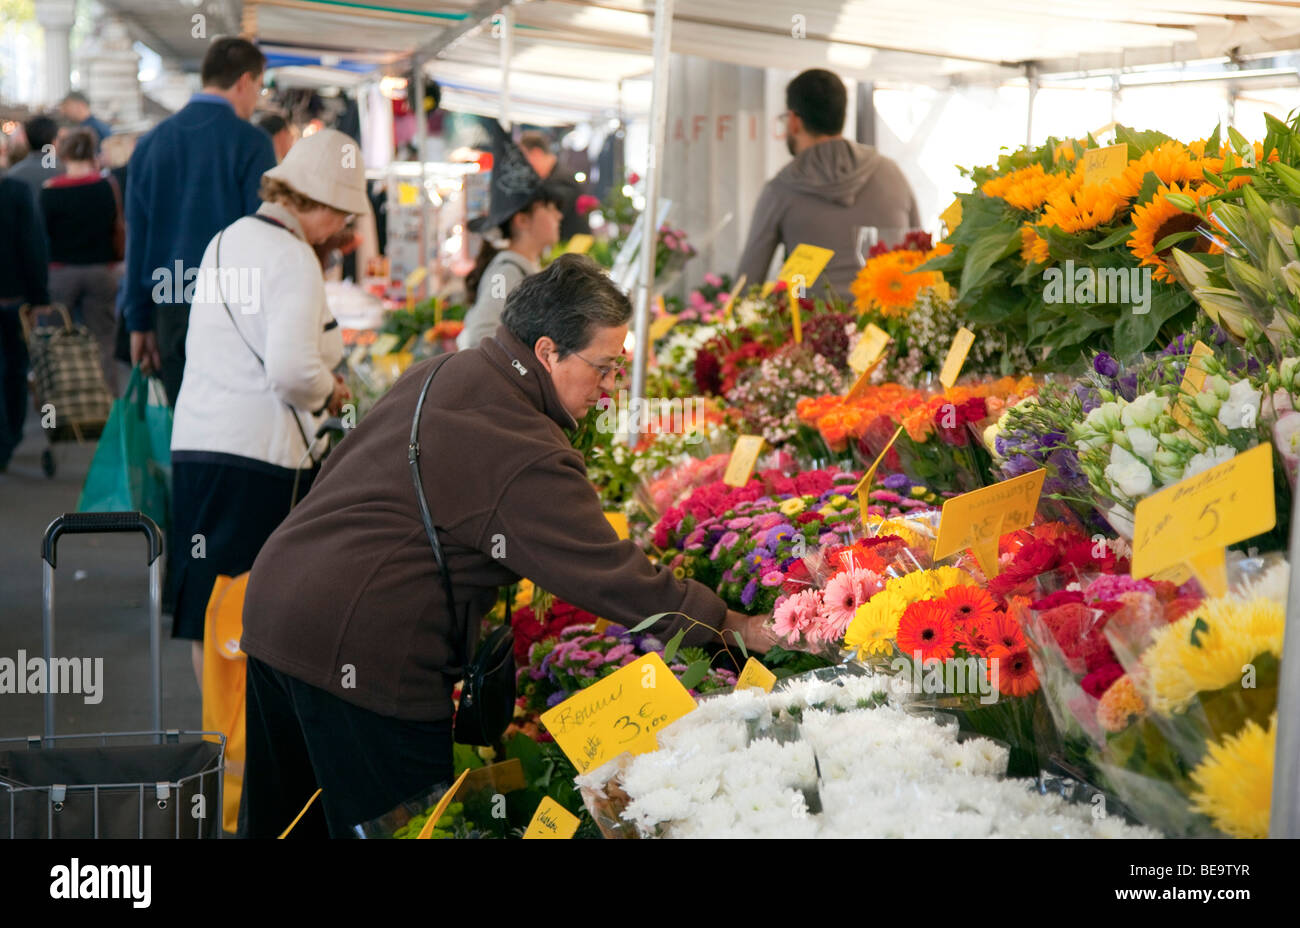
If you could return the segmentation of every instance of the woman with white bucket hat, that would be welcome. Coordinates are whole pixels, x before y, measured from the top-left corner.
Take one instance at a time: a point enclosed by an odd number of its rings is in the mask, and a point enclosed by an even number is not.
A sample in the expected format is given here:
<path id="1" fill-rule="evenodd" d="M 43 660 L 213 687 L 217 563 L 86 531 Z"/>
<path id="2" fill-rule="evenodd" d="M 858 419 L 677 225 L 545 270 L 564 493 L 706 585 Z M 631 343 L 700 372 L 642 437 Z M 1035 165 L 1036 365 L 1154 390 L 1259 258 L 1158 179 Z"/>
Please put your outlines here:
<path id="1" fill-rule="evenodd" d="M 231 224 L 209 242 L 196 277 L 187 272 L 184 286 L 193 286 L 183 383 L 176 404 L 172 437 L 174 588 L 173 636 L 193 640 L 196 675 L 201 676 L 205 610 L 217 575 L 237 576 L 249 570 L 266 539 L 307 489 L 324 446 L 313 438 L 324 417 L 338 414 L 350 394 L 336 368 L 343 357 L 342 335 L 326 304 L 321 267 L 312 248 L 339 232 L 355 215 L 369 210 L 360 144 L 342 132 L 324 128 L 297 143 L 278 166 L 263 173 L 258 211 Z"/>

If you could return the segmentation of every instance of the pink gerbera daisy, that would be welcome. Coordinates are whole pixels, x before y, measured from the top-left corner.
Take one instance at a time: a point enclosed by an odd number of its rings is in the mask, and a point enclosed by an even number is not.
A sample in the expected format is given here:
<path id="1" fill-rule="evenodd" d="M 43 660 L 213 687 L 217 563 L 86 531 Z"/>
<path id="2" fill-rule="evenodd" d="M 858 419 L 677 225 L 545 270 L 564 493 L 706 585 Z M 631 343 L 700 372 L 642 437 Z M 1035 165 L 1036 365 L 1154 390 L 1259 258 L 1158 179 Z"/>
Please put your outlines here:
<path id="1" fill-rule="evenodd" d="M 787 641 L 791 641 L 805 633 L 816 621 L 822 607 L 821 592 L 812 589 L 800 591 L 786 598 L 775 606 L 773 617 L 773 627 L 775 632 Z"/>
<path id="2" fill-rule="evenodd" d="M 884 586 L 879 576 L 866 568 L 855 568 L 837 573 L 827 584 L 823 594 L 822 622 L 817 637 L 825 641 L 835 640 L 843 636 L 854 616 L 858 607 L 864 604 Z"/>

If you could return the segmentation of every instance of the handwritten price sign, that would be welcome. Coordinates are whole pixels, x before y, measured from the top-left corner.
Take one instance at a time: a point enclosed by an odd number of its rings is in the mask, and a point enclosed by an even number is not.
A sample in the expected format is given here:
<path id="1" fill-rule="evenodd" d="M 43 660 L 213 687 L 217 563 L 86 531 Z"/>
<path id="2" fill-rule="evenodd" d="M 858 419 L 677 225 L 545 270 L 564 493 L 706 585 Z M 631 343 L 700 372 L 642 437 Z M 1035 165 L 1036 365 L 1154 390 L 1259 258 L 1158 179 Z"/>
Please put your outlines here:
<path id="1" fill-rule="evenodd" d="M 551 797 L 545 796 L 542 800 L 523 836 L 524 839 L 567 839 L 573 836 L 580 824 L 580 820 Z"/>
<path id="2" fill-rule="evenodd" d="M 936 561 L 968 547 L 972 548 L 987 579 L 996 576 L 998 571 L 997 555 L 998 541 L 1002 535 L 1030 525 L 1033 521 L 1046 473 L 1044 468 L 950 499 L 944 503 L 934 554 Z"/>
<path id="3" fill-rule="evenodd" d="M 1211 573 L 1211 585 L 1218 586 L 1217 574 L 1222 565 L 1222 548 L 1270 530 L 1276 525 L 1272 445 L 1260 445 L 1204 472 L 1173 485 L 1138 502 L 1136 507 L 1132 577 L 1144 578 L 1187 561 L 1195 571 Z"/>
<path id="4" fill-rule="evenodd" d="M 580 774 L 600 766 L 621 753 L 641 754 L 657 749 L 657 732 L 697 707 L 694 700 L 657 654 L 652 652 L 577 693 L 540 716 L 542 722 Z"/>

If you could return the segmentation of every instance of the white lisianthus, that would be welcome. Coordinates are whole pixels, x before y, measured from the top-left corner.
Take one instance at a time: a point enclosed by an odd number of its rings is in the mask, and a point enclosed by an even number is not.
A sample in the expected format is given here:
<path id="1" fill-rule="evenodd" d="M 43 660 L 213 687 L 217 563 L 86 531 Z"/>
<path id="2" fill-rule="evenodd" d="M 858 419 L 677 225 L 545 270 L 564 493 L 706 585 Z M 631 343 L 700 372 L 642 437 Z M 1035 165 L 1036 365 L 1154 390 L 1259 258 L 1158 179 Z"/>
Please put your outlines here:
<path id="1" fill-rule="evenodd" d="M 1221 400 L 1228 400 L 1230 393 L 1230 387 L 1226 379 L 1217 374 L 1208 376 L 1203 386 L 1203 391 L 1211 392 Z"/>
<path id="2" fill-rule="evenodd" d="M 1257 425 L 1262 395 L 1261 391 L 1253 389 L 1248 380 L 1240 380 L 1230 386 L 1228 398 L 1224 401 L 1218 413 L 1218 421 L 1228 429 L 1253 428 Z"/>
<path id="3" fill-rule="evenodd" d="M 1147 465 L 1121 446 L 1117 444 L 1112 446 L 1109 465 L 1105 469 L 1105 477 L 1126 497 L 1137 498 L 1150 492 L 1154 485 L 1153 475 Z"/>
<path id="4" fill-rule="evenodd" d="M 1120 411 L 1120 419 L 1124 427 L 1137 426 L 1148 427 L 1154 424 L 1161 414 L 1167 411 L 1168 405 L 1167 399 L 1153 392 L 1149 392 L 1139 396 Z"/>
<path id="5" fill-rule="evenodd" d="M 1196 454 L 1188 462 L 1180 479 L 1187 479 L 1210 469 L 1233 458 L 1237 452 L 1233 447 L 1226 445 L 1212 447 L 1209 451 Z"/>
<path id="6" fill-rule="evenodd" d="M 1133 426 L 1126 429 L 1124 433 L 1131 447 L 1133 454 L 1144 461 L 1150 461 L 1158 451 L 1158 441 L 1151 433 L 1144 428 Z"/>

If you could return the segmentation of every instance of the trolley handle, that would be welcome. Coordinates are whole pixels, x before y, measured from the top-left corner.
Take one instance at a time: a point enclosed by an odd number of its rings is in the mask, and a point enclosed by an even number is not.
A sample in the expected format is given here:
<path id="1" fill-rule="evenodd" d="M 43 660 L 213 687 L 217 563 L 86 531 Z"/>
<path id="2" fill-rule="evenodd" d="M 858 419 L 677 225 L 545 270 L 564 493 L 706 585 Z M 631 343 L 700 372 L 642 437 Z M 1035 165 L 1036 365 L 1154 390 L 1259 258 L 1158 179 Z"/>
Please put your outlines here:
<path id="1" fill-rule="evenodd" d="M 65 534 L 97 534 L 142 532 L 147 537 L 148 545 L 147 564 L 153 564 L 163 551 L 162 533 L 155 521 L 141 511 L 126 512 L 89 513 L 85 512 L 65 513 L 55 518 L 46 529 L 42 542 L 42 557 L 53 569 L 56 565 L 58 539 Z"/>

